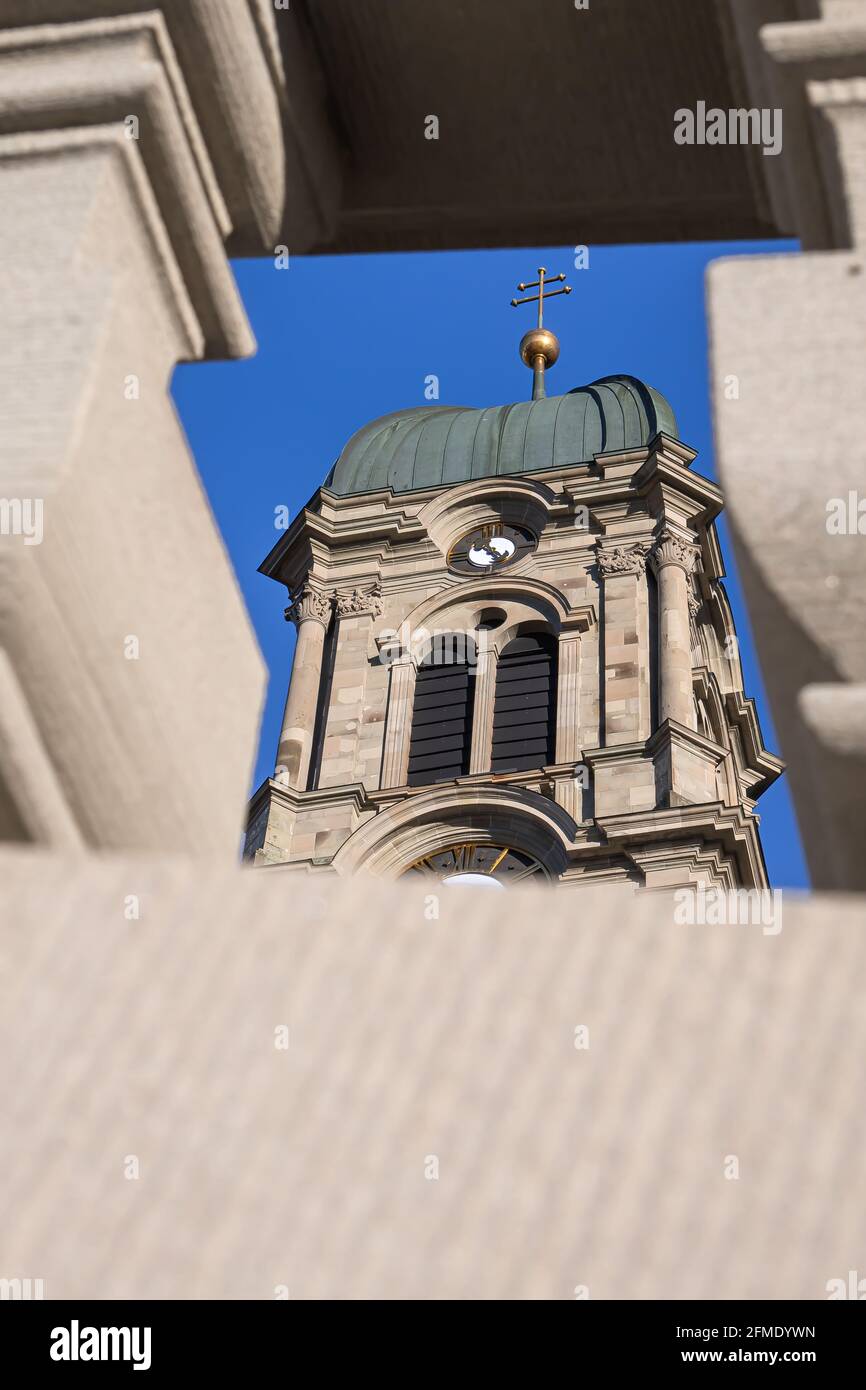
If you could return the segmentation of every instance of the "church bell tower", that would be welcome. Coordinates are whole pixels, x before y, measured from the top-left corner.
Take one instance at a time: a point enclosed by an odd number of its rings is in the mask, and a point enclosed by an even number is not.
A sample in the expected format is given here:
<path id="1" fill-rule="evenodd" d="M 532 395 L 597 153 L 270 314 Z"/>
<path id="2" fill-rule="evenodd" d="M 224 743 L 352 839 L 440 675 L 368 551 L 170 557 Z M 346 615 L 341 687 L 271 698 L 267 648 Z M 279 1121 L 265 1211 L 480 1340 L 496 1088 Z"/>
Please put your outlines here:
<path id="1" fill-rule="evenodd" d="M 660 888 L 699 883 L 725 889 L 767 887 L 754 803 L 783 767 L 764 746 L 753 701 L 745 693 L 715 521 L 723 506 L 719 488 L 692 469 L 696 453 L 679 439 L 673 410 L 659 393 L 630 375 L 608 376 L 558 396 L 546 395 L 546 374 L 559 357 L 558 339 L 542 324 L 545 301 L 571 290 L 541 268 L 536 281 L 518 286 L 538 313 L 519 350 L 533 377 L 532 400 L 481 409 L 431 405 L 396 412 L 364 426 L 349 440 L 325 482 L 264 561 L 260 571 L 286 587 L 297 638 L 275 769 L 251 801 L 246 854 L 258 864 L 287 872 L 429 876 L 502 885 L 531 877 L 568 887 L 603 880 Z"/>

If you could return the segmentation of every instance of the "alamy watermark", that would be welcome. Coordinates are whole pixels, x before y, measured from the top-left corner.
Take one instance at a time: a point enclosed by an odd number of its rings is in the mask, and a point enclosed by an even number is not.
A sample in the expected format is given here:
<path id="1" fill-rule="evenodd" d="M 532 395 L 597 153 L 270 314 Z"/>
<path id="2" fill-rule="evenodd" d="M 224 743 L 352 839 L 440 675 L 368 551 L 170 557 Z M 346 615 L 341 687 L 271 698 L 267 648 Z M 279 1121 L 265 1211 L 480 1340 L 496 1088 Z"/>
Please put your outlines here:
<path id="1" fill-rule="evenodd" d="M 0 1301 L 40 1301 L 44 1299 L 44 1280 L 40 1278 L 5 1278 L 0 1278 Z"/>
<path id="2" fill-rule="evenodd" d="M 742 925 L 761 926 L 763 936 L 778 935 L 782 929 L 782 891 L 778 889 L 746 889 L 730 890 L 699 884 L 674 890 L 674 922 L 680 925 Z"/>
<path id="3" fill-rule="evenodd" d="M 420 664 L 427 666 L 466 665 L 470 674 L 475 674 L 480 656 L 491 649 L 490 635 L 487 629 L 480 627 L 472 630 L 427 628 L 413 628 L 405 621 L 399 629 L 385 629 L 377 636 L 381 665 L 390 666 L 403 654 L 409 654 Z"/>
<path id="4" fill-rule="evenodd" d="M 856 490 L 848 490 L 847 497 L 829 498 L 826 504 L 826 530 L 829 535 L 866 535 L 866 497 L 861 498 Z"/>
<path id="5" fill-rule="evenodd" d="M 827 1296 L 829 1301 L 849 1300 L 856 1301 L 866 1301 L 866 1278 L 860 1278 L 858 1270 L 849 1270 L 846 1278 L 837 1277 L 828 1280 L 825 1286 Z"/>
<path id="6" fill-rule="evenodd" d="M 81 1326 L 79 1319 L 73 1319 L 68 1327 L 61 1325 L 54 1327 L 51 1333 L 50 1358 L 55 1361 L 120 1361 L 131 1362 L 133 1371 L 148 1370 L 151 1365 L 151 1351 L 152 1329 L 148 1326 Z"/>
<path id="7" fill-rule="evenodd" d="M 706 101 L 697 101 L 696 109 L 680 108 L 674 112 L 674 142 L 681 145 L 760 145 L 764 156 L 777 156 L 782 150 L 783 113 L 781 108 L 708 108 Z"/>
<path id="8" fill-rule="evenodd" d="M 22 536 L 24 545 L 37 545 L 43 542 L 43 498 L 0 498 L 0 536 Z"/>

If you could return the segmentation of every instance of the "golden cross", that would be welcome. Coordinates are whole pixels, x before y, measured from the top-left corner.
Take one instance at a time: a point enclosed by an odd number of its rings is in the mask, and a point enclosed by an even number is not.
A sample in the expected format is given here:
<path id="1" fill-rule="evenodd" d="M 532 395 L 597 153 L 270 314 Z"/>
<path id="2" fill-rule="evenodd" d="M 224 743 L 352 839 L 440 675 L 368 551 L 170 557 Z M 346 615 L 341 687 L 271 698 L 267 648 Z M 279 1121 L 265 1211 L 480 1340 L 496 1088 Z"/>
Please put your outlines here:
<path id="1" fill-rule="evenodd" d="M 529 289 L 538 289 L 538 294 L 529 296 L 523 299 L 512 298 L 511 304 L 514 308 L 523 304 L 538 302 L 538 329 L 543 328 L 543 303 L 545 299 L 561 294 L 568 294 L 572 292 L 572 288 L 567 285 L 559 289 L 545 291 L 546 268 L 540 266 L 538 270 L 539 279 L 535 282 L 518 284 L 517 289 L 522 292 Z M 565 274 L 560 274 L 551 278 L 548 283 L 554 283 L 566 280 Z"/>

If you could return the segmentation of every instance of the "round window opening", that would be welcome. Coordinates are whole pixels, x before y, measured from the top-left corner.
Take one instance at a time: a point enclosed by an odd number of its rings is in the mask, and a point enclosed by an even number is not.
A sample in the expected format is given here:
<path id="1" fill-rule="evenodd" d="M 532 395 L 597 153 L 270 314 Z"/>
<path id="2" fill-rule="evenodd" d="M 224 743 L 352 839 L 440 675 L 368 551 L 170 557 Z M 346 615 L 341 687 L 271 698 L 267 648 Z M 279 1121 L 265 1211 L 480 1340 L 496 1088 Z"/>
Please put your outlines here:
<path id="1" fill-rule="evenodd" d="M 487 608 L 480 613 L 477 620 L 477 626 L 479 630 L 490 631 L 498 629 L 506 621 L 507 615 L 504 610 L 495 608 Z"/>
<path id="2" fill-rule="evenodd" d="M 455 543 L 448 555 L 448 563 L 451 569 L 459 573 L 476 575 L 494 573 L 516 562 L 534 550 L 538 540 L 530 531 L 498 522 L 491 522 L 474 529 Z"/>

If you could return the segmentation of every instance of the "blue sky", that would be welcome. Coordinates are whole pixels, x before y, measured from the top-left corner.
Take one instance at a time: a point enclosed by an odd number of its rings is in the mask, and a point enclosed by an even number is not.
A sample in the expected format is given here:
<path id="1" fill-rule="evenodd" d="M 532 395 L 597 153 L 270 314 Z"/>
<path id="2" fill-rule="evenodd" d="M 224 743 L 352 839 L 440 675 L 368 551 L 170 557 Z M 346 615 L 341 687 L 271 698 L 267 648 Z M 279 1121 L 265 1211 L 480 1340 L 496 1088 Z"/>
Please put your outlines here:
<path id="1" fill-rule="evenodd" d="M 518 359 L 517 343 L 533 319 L 532 307 L 511 308 L 518 281 L 535 279 L 538 265 L 566 273 L 575 291 L 550 303 L 545 320 L 561 339 L 561 358 L 547 378 L 551 395 L 615 372 L 632 373 L 664 393 L 676 412 L 681 438 L 699 452 L 694 468 L 715 479 L 710 421 L 703 279 L 706 262 L 721 255 L 790 252 L 795 242 L 590 247 L 588 269 L 576 270 L 573 248 L 300 258 L 278 271 L 271 260 L 236 261 L 233 266 L 259 345 L 258 355 L 247 361 L 179 365 L 174 376 L 174 398 L 252 617 L 271 677 L 253 789 L 271 772 L 291 662 L 293 631 L 283 619 L 286 590 L 255 572 L 276 539 L 274 509 L 284 504 L 293 515 L 320 485 L 348 437 L 365 422 L 394 410 L 424 404 L 425 377 L 439 377 L 441 403 L 482 406 L 529 398 L 532 376 Z M 800 887 L 808 882 L 785 777 L 761 801 L 762 839 L 773 885 Z M 720 529 L 748 693 L 757 699 L 766 743 L 778 752 L 723 518 Z"/>

